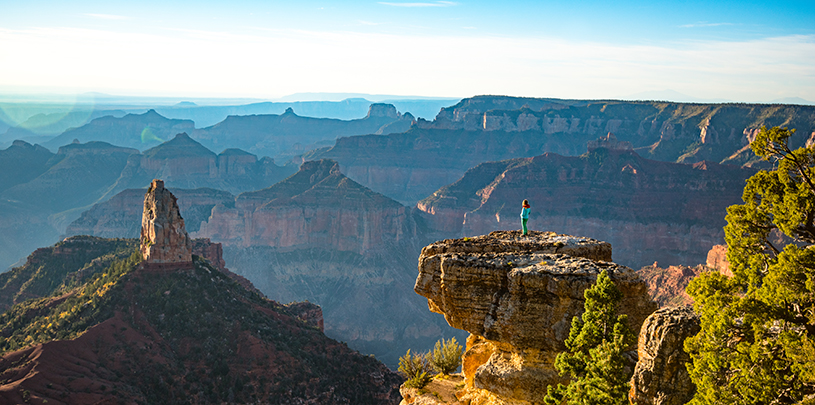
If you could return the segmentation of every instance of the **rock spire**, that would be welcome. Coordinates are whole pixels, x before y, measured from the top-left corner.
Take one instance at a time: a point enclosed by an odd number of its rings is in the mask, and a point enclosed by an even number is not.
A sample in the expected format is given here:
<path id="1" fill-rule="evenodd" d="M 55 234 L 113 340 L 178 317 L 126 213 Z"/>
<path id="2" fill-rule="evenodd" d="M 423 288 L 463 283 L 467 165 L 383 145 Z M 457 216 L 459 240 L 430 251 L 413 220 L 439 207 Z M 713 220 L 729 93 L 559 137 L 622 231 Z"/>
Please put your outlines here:
<path id="1" fill-rule="evenodd" d="M 145 195 L 141 232 L 141 252 L 146 264 L 192 263 L 191 241 L 185 229 L 184 221 L 180 214 L 176 198 L 170 191 L 165 188 L 162 180 L 154 179 Z"/>

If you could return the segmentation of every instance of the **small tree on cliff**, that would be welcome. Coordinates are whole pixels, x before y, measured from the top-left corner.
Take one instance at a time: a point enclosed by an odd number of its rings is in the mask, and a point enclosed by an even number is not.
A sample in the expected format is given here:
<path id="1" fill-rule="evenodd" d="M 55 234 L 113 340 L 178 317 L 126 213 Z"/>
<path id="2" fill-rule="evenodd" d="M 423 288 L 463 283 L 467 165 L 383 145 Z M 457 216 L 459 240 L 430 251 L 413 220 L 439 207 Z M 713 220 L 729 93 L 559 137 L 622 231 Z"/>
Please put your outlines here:
<path id="1" fill-rule="evenodd" d="M 774 163 L 774 170 L 758 172 L 747 181 L 743 196 L 744 204 L 729 207 L 725 232 L 732 277 L 728 278 L 718 273 L 707 273 L 692 281 L 686 291 L 694 298 L 696 310 L 701 316 L 701 332 L 685 341 L 685 349 L 693 359 L 688 369 L 697 389 L 693 404 L 777 404 L 794 403 L 815 392 L 815 150 L 810 148 L 789 149 L 788 142 L 794 131 L 775 127 L 771 129 L 762 128 L 750 148 L 759 156 Z"/>
<path id="2" fill-rule="evenodd" d="M 569 351 L 558 354 L 555 365 L 561 376 L 568 375 L 573 379 L 569 385 L 549 386 L 545 402 L 551 405 L 566 403 L 572 405 L 596 404 L 621 405 L 628 404 L 628 397 L 630 373 L 626 371 L 624 353 L 635 341 L 634 335 L 627 326 L 627 315 L 617 315 L 622 295 L 604 269 L 598 276 L 595 285 L 584 292 L 585 302 L 583 315 L 573 317 L 570 332 L 565 344 Z"/>

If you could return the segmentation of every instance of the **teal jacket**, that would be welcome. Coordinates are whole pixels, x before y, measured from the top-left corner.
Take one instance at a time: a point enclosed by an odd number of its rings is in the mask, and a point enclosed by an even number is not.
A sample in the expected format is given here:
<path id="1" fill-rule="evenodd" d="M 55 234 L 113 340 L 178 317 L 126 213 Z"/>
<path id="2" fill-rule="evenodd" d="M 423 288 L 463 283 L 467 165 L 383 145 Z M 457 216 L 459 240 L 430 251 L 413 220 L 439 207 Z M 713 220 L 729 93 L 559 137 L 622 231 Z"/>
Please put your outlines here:
<path id="1" fill-rule="evenodd" d="M 531 208 L 522 208 L 522 211 L 520 215 L 522 219 L 528 219 Z"/>

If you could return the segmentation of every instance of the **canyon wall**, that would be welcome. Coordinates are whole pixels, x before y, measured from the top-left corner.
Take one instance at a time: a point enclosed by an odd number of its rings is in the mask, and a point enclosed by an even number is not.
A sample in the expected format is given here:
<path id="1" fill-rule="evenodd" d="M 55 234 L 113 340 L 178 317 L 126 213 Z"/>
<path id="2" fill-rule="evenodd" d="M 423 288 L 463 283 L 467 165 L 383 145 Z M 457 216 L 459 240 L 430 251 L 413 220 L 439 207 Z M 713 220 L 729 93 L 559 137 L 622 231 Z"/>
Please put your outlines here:
<path id="1" fill-rule="evenodd" d="M 443 109 L 433 121 L 420 120 L 406 133 L 381 136 L 368 135 L 339 138 L 333 147 L 306 155 L 306 159 L 330 158 L 339 162 L 344 172 L 355 181 L 408 205 L 412 205 L 437 189 L 456 180 L 468 169 L 484 162 L 534 156 L 549 152 L 565 155 L 582 155 L 588 143 L 610 132 L 614 133 L 620 142 L 628 142 L 641 156 L 660 161 L 694 163 L 705 161 L 763 167 L 767 164 L 756 158 L 748 146 L 762 126 L 785 126 L 798 129 L 789 142 L 792 147 L 804 146 L 815 132 L 815 107 L 794 105 L 728 104 L 701 104 L 658 102 L 595 101 L 521 98 L 494 96 L 479 96 L 466 99 L 455 105 Z"/>
<path id="2" fill-rule="evenodd" d="M 229 246 L 243 247 L 256 246 L 268 246 L 284 249 L 313 248 L 332 249 L 355 252 L 359 254 L 375 251 L 386 251 L 390 246 L 413 240 L 416 236 L 416 227 L 408 208 L 349 179 L 342 174 L 337 163 L 329 160 L 305 162 L 299 172 L 283 181 L 263 190 L 240 194 L 232 204 L 218 204 L 212 210 L 211 215 L 194 235 L 198 237 L 206 237 Z"/>
<path id="3" fill-rule="evenodd" d="M 573 234 L 584 234 L 610 241 L 615 247 L 615 261 L 637 268 L 659 261 L 664 264 L 703 263 L 710 247 L 723 242 L 724 216 L 729 205 L 740 203 L 744 182 L 754 170 L 705 162 L 690 165 L 655 161 L 643 158 L 631 150 L 600 147 L 580 157 L 569 157 L 548 153 L 537 157 L 485 163 L 470 170 L 458 181 L 440 189 L 417 204 L 429 227 L 441 237 L 456 237 L 482 234 L 497 229 L 519 229 L 520 202 L 527 198 L 533 206 L 529 222 L 530 228 Z"/>

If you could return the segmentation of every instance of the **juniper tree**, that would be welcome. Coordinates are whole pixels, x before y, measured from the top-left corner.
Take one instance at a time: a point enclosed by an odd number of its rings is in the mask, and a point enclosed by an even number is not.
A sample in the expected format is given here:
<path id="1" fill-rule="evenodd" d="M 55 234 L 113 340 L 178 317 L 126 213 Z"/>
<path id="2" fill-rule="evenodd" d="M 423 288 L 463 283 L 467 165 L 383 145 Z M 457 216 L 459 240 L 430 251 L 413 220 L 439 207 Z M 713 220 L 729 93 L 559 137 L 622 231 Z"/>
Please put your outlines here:
<path id="1" fill-rule="evenodd" d="M 635 341 L 634 335 L 627 325 L 627 315 L 617 315 L 622 295 L 604 269 L 598 276 L 595 285 L 584 292 L 585 302 L 583 315 L 573 317 L 569 336 L 565 342 L 568 352 L 562 352 L 556 357 L 555 366 L 561 376 L 567 375 L 573 379 L 568 385 L 549 386 L 545 402 L 551 405 L 566 403 L 572 405 L 598 404 L 619 405 L 629 404 L 627 395 L 629 388 L 630 372 L 626 372 L 626 363 L 623 354 Z"/>
<path id="2" fill-rule="evenodd" d="M 815 149 L 802 147 L 792 151 L 788 140 L 795 131 L 776 127 L 769 129 L 764 127 L 750 146 L 756 155 L 773 163 L 773 169 L 760 171 L 748 179 L 743 195 L 744 204 L 729 206 L 725 234 L 732 277 L 727 277 L 716 272 L 707 273 L 692 281 L 686 291 L 695 299 L 695 309 L 701 316 L 701 332 L 685 341 L 685 348 L 693 360 L 688 369 L 697 389 L 693 404 L 779 404 L 794 403 L 815 392 L 815 236 Z"/>

